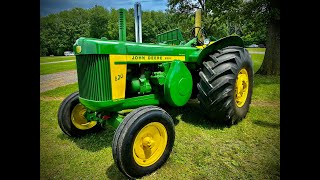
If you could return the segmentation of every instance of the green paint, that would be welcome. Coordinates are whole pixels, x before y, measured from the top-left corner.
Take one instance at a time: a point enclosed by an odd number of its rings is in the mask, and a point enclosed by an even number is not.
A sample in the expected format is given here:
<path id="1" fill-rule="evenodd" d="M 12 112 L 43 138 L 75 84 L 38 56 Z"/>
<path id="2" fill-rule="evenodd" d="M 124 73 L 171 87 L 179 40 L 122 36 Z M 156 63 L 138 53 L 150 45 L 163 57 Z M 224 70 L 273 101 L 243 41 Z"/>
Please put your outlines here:
<path id="1" fill-rule="evenodd" d="M 122 8 L 120 8 L 119 11 L 119 41 L 126 41 L 126 10 Z"/>
<path id="2" fill-rule="evenodd" d="M 146 79 L 150 76 L 145 76 L 144 74 L 139 78 L 140 84 L 140 89 L 138 93 L 139 94 L 145 94 L 151 92 L 152 88 L 151 87 L 151 83 L 150 85 L 149 79 Z"/>
<path id="3" fill-rule="evenodd" d="M 95 111 L 103 111 L 114 112 L 119 111 L 125 109 L 131 109 L 147 105 L 159 105 L 161 101 L 162 102 L 159 96 L 155 94 L 150 94 L 148 95 L 140 96 L 118 100 L 98 101 L 96 101 L 79 97 L 80 102 L 87 108 L 90 110 Z"/>
<path id="4" fill-rule="evenodd" d="M 79 91 L 80 97 L 92 100 L 98 101 L 102 101 L 111 100 L 112 98 L 110 76 L 109 60 L 108 55 L 98 54 L 94 54 L 90 55 L 76 55 L 77 72 Z"/>
<path id="5" fill-rule="evenodd" d="M 204 49 L 199 49 L 195 47 L 185 46 L 181 45 L 173 46 L 154 44 L 141 43 L 91 38 L 79 38 L 74 45 L 74 49 L 81 47 L 81 51 L 76 53 L 78 78 L 80 98 L 80 102 L 89 109 L 96 112 L 103 111 L 114 112 L 125 109 L 131 108 L 135 108 L 146 105 L 158 105 L 163 100 L 173 106 L 182 106 L 189 100 L 192 90 L 192 78 L 188 68 L 191 70 L 197 68 L 196 64 L 201 65 L 202 60 L 210 53 L 216 50 L 232 45 L 243 46 L 243 42 L 239 36 L 230 36 L 219 40 Z M 140 64 L 151 63 L 158 63 L 161 71 L 153 72 L 149 71 L 145 71 L 143 76 L 131 80 L 131 87 L 126 87 L 140 94 L 157 93 L 119 100 L 111 100 L 112 95 L 111 93 L 110 74 L 108 54 L 135 55 L 166 56 L 185 56 L 185 62 L 176 60 L 171 62 L 160 63 L 155 60 L 147 60 L 144 62 L 140 62 Z M 151 85 L 150 82 L 156 85 L 154 89 Z M 160 96 L 165 98 L 160 100 Z"/>
<path id="6" fill-rule="evenodd" d="M 154 72 L 154 75 L 150 76 L 151 80 L 154 84 L 164 85 L 166 76 L 166 73 L 162 72 Z"/>
<path id="7" fill-rule="evenodd" d="M 164 56 L 185 56 L 187 62 L 189 58 L 189 55 L 196 51 L 202 51 L 194 47 L 178 46 L 172 46 L 155 44 L 143 43 L 128 42 L 112 40 L 104 40 L 92 38 L 86 38 L 80 37 L 82 38 L 77 39 L 74 48 L 74 53 L 77 46 L 81 46 L 81 52 L 75 55 L 84 54 L 111 54 L 134 55 L 141 55 Z M 148 60 L 145 62 L 154 62 L 159 63 L 154 60 Z M 195 61 L 197 59 L 192 59 Z"/>
<path id="8" fill-rule="evenodd" d="M 105 121 L 115 129 L 120 125 L 123 120 L 124 116 L 119 114 L 117 114 L 113 116 L 109 119 L 107 120 L 103 120 Z"/>
<path id="9" fill-rule="evenodd" d="M 170 30 L 166 32 L 159 34 L 156 35 L 157 43 L 161 43 L 173 45 L 180 45 L 180 43 L 184 41 L 182 34 L 180 30 L 181 29 L 176 28 L 171 30 Z"/>
<path id="10" fill-rule="evenodd" d="M 98 117 L 98 113 L 93 111 L 87 110 L 84 115 L 84 116 L 86 119 L 87 120 L 90 122 L 91 121 L 95 121 L 102 122 L 100 118 Z"/>
<path id="11" fill-rule="evenodd" d="M 137 93 L 141 95 L 146 94 L 151 92 L 152 88 L 150 83 L 149 80 L 151 72 L 149 71 L 147 71 L 138 78 L 132 78 L 131 83 L 131 85 L 130 89 L 131 93 L 137 92 Z"/>
<path id="12" fill-rule="evenodd" d="M 192 90 L 192 77 L 190 72 L 183 62 L 181 61 L 176 60 L 172 62 L 169 70 L 165 80 L 164 91 L 164 97 L 167 102 L 172 106 L 181 106 L 185 105 L 191 96 Z"/>
<path id="13" fill-rule="evenodd" d="M 111 113 L 111 114 L 107 112 L 99 112 L 99 113 L 94 111 L 88 110 L 87 110 L 84 115 L 87 120 L 90 121 L 96 121 L 102 124 L 103 126 L 107 123 L 112 126 L 112 127 L 116 129 L 120 124 L 122 121 L 124 117 L 123 115 L 116 113 Z M 106 115 L 110 117 L 111 118 L 106 119 L 102 118 Z"/>
<path id="14" fill-rule="evenodd" d="M 81 46 L 81 52 L 75 55 L 96 54 L 111 54 L 134 55 L 141 55 L 164 56 L 185 56 L 185 62 L 196 62 L 199 64 L 201 63 L 203 58 L 213 51 L 229 46 L 239 46 L 244 47 L 243 42 L 241 38 L 237 36 L 228 36 L 217 41 L 202 50 L 195 47 L 191 47 L 186 45 L 172 46 L 156 44 L 140 43 L 119 41 L 113 40 L 104 40 L 93 38 L 84 38 L 82 37 L 76 40 L 76 42 L 74 45 L 74 52 L 76 52 L 76 46 Z M 160 63 L 155 60 L 148 60 L 138 63 Z M 189 42 L 192 44 L 194 40 Z"/>
<path id="15" fill-rule="evenodd" d="M 171 63 L 166 62 L 166 63 L 159 64 L 159 68 L 165 73 L 167 73 L 169 71 L 170 65 Z"/>
<path id="16" fill-rule="evenodd" d="M 133 78 L 131 81 L 131 89 L 130 89 L 132 93 L 137 92 L 141 91 L 140 90 L 140 82 L 138 78 Z"/>
<path id="17" fill-rule="evenodd" d="M 196 43 L 197 42 L 197 38 L 194 38 L 192 39 L 188 42 L 185 44 L 183 45 L 185 46 L 189 46 L 189 47 Z"/>

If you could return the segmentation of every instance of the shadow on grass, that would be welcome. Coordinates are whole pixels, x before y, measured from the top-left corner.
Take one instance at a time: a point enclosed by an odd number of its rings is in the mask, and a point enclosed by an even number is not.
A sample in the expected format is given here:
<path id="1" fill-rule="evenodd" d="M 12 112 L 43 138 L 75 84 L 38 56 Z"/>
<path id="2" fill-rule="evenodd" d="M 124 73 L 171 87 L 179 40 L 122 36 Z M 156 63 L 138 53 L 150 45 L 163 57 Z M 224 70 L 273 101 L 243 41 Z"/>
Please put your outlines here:
<path id="1" fill-rule="evenodd" d="M 109 179 L 116 180 L 126 180 L 130 178 L 128 178 L 122 174 L 115 164 L 113 163 L 111 166 L 110 165 L 106 171 L 106 175 L 107 175 Z"/>
<path id="2" fill-rule="evenodd" d="M 70 137 L 65 134 L 62 133 L 58 135 L 58 138 L 63 139 L 61 140 L 67 139 L 73 142 L 81 149 L 83 149 L 94 152 L 98 151 L 106 147 L 111 147 L 112 145 L 113 136 L 115 131 L 112 127 L 106 126 L 106 128 L 102 131 L 97 133 L 89 134 L 86 135 L 81 137 Z"/>
<path id="3" fill-rule="evenodd" d="M 190 99 L 187 104 L 181 107 L 173 107 L 168 105 L 164 105 L 160 106 L 162 108 L 170 114 L 174 121 L 175 125 L 177 125 L 180 121 L 181 120 L 187 123 L 207 129 L 221 129 L 228 128 L 229 126 L 223 123 L 211 121 L 205 117 L 203 113 L 200 109 L 199 106 L 199 102 L 195 99 Z"/>
<path id="4" fill-rule="evenodd" d="M 276 123 L 272 123 L 260 120 L 254 120 L 253 123 L 259 126 L 271 128 L 275 128 L 279 129 L 280 128 L 280 124 Z"/>
<path id="5" fill-rule="evenodd" d="M 199 102 L 195 99 L 191 99 L 185 106 L 181 107 L 164 106 L 160 106 L 170 114 L 174 121 L 174 124 L 177 125 L 181 120 L 187 123 L 207 129 L 222 129 L 230 127 L 225 124 L 217 122 L 211 121 L 205 118 L 203 112 L 199 108 Z M 98 151 L 106 147 L 111 147 L 114 134 L 116 130 L 107 125 L 103 131 L 96 133 L 92 134 L 88 134 L 84 136 L 80 137 L 70 137 L 62 133 L 58 135 L 58 138 L 63 139 L 61 140 L 67 139 L 75 143 L 80 149 L 84 149 L 89 151 L 94 152 Z"/>

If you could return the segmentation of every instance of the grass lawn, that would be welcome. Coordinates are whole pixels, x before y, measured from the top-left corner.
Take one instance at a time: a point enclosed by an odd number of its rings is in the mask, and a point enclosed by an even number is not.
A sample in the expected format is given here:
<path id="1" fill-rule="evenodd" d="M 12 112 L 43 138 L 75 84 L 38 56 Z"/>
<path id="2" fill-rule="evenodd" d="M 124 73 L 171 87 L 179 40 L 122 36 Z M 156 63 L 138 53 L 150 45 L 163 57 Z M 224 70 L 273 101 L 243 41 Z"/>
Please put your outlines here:
<path id="1" fill-rule="evenodd" d="M 75 60 L 75 56 L 54 56 L 50 57 L 52 56 L 48 56 L 46 57 L 40 57 L 40 63 L 53 62 L 58 61 L 71 60 Z"/>
<path id="2" fill-rule="evenodd" d="M 255 75 L 252 102 L 248 116 L 236 125 L 227 127 L 208 121 L 199 113 L 198 104 L 192 101 L 185 106 L 180 108 L 164 107 L 176 122 L 176 137 L 173 151 L 164 166 L 151 175 L 143 177 L 142 179 L 280 179 L 280 76 L 268 77 Z M 78 90 L 77 83 L 48 91 L 40 94 L 40 179 L 125 179 L 114 163 L 112 156 L 112 140 L 115 130 L 108 126 L 105 131 L 80 138 L 70 138 L 60 130 L 57 120 L 57 111 L 62 100 L 71 93 Z M 255 71 L 258 69 L 261 56 L 253 57 Z"/>
<path id="3" fill-rule="evenodd" d="M 55 73 L 71 70 L 75 70 L 76 68 L 76 62 L 74 61 L 69 62 L 58 63 L 50 64 L 40 64 L 40 75 L 50 74 Z"/>
<path id="4" fill-rule="evenodd" d="M 250 52 L 265 52 L 266 48 L 245 48 Z"/>
<path id="5" fill-rule="evenodd" d="M 251 56 L 251 60 L 252 58 L 254 71 L 255 73 L 260 67 L 262 63 L 264 58 L 264 54 L 250 54 Z"/>

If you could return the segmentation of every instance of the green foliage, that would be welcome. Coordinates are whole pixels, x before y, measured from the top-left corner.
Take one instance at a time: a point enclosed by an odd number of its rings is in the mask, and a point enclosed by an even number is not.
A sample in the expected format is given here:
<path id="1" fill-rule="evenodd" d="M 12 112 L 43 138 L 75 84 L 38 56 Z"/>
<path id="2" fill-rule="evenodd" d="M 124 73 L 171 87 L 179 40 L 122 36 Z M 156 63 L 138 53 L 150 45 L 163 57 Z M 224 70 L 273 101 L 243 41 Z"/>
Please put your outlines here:
<path id="1" fill-rule="evenodd" d="M 207 36 L 212 36 L 218 39 L 232 34 L 236 34 L 242 37 L 245 41 L 245 45 L 256 44 L 265 44 L 267 31 L 266 24 L 269 17 L 277 15 L 277 12 L 270 13 L 267 9 L 269 0 L 254 0 L 250 1 L 236 0 L 230 0 L 226 1 L 222 0 L 199 0 L 195 1 L 191 0 L 168 0 L 168 8 L 165 12 L 159 11 L 149 11 L 147 10 L 142 12 L 142 40 L 146 43 L 156 43 L 156 35 L 175 28 L 179 28 L 182 32 L 184 39 L 187 41 L 193 38 L 194 16 L 195 8 L 202 8 L 202 26 Z M 81 37 L 89 37 L 98 38 L 105 37 L 111 40 L 115 40 L 119 39 L 118 24 L 118 10 L 114 9 L 109 10 L 97 5 L 90 9 L 75 8 L 70 10 L 48 15 L 44 17 L 40 17 L 40 56 L 56 55 L 63 55 L 63 51 L 71 50 L 75 40 Z M 126 22 L 127 30 L 127 41 L 131 41 L 135 42 L 135 32 L 134 11 L 132 7 L 127 10 Z"/>
<path id="2" fill-rule="evenodd" d="M 267 16 L 262 16 L 266 14 L 264 11 L 257 11 L 253 8 L 263 9 L 264 4 L 267 0 L 254 0 L 254 4 L 250 1 L 238 0 L 212 0 L 208 1 L 202 0 L 193 1 L 189 0 L 168 0 L 168 12 L 176 14 L 176 18 L 179 19 L 179 17 L 185 18 L 184 16 L 188 15 L 193 14 L 196 8 L 201 8 L 203 13 L 202 14 L 202 25 L 207 33 L 207 35 L 211 35 L 215 37 L 220 38 L 233 34 L 237 34 L 243 38 L 246 46 L 254 43 L 259 44 L 265 44 L 267 31 L 266 30 L 266 20 Z M 259 18 L 255 18 L 255 14 L 259 14 Z M 190 26 L 193 27 L 193 24 Z M 251 17 L 247 17 L 250 15 Z"/>
<path id="3" fill-rule="evenodd" d="M 89 10 L 90 16 L 89 14 L 90 30 L 90 37 L 95 38 L 100 38 L 105 36 L 107 32 L 108 18 L 109 20 L 108 14 L 109 14 L 108 10 L 104 9 L 104 7 L 95 5 L 95 7 Z"/>
<path id="4" fill-rule="evenodd" d="M 89 25 L 90 27 L 89 20 L 88 11 L 81 8 L 75 8 L 69 11 L 63 11 L 57 14 L 51 14 L 45 17 L 40 17 L 40 56 L 55 55 L 63 55 L 64 51 L 71 50 L 74 43 L 76 39 L 82 36 L 87 38 L 89 35 Z"/>

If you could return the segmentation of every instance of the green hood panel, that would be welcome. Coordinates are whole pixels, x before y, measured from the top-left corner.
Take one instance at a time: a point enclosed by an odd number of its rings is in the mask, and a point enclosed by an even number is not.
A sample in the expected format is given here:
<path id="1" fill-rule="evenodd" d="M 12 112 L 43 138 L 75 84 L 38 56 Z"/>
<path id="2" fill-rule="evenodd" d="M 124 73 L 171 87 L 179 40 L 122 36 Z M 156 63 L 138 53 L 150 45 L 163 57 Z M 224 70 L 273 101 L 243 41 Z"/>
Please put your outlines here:
<path id="1" fill-rule="evenodd" d="M 82 37 L 78 39 L 74 45 L 73 48 L 75 55 L 94 54 L 110 54 L 133 55 L 143 55 L 166 56 L 185 56 L 186 61 L 196 62 L 197 58 L 201 51 L 202 50 L 195 47 L 177 46 L 160 45 L 156 44 L 140 43 L 130 42 L 126 41 L 126 42 L 115 40 L 110 40 L 91 38 L 84 38 Z"/>

